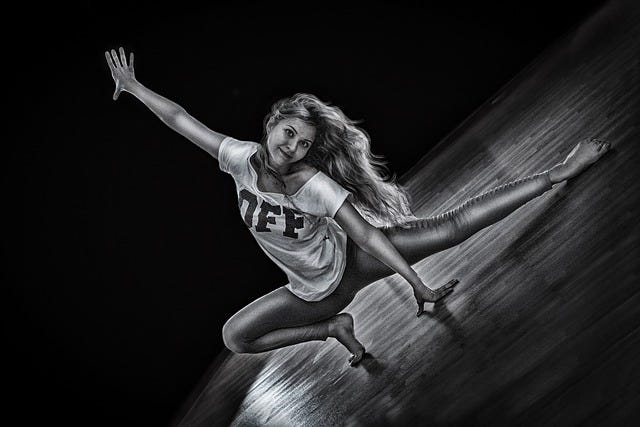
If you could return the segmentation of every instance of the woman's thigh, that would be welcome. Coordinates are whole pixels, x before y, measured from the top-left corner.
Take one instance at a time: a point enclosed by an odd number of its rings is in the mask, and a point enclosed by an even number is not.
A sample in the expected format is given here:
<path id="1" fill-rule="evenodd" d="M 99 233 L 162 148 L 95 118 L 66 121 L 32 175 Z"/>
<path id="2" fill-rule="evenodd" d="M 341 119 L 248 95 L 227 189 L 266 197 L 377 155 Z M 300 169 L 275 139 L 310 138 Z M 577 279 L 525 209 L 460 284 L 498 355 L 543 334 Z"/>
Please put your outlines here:
<path id="1" fill-rule="evenodd" d="M 457 230 L 455 221 L 444 221 L 440 218 L 433 217 L 419 220 L 412 223 L 407 227 L 398 226 L 380 229 L 408 263 L 412 265 L 429 256 L 459 243 L 463 240 L 457 236 Z M 354 283 L 357 283 L 357 291 L 371 283 L 396 273 L 385 264 L 355 245 L 355 249 L 352 253 L 353 261 L 349 264 L 351 269 L 348 275 Z"/>

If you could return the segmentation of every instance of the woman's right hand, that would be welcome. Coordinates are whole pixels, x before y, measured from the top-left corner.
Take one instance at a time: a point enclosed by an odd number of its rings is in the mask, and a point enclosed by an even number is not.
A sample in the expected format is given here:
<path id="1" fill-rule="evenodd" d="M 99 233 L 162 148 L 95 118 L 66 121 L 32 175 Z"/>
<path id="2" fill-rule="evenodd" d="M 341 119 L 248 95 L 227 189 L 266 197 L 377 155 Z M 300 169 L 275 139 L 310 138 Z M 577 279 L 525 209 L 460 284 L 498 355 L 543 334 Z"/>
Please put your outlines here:
<path id="1" fill-rule="evenodd" d="M 413 286 L 414 296 L 418 305 L 417 316 L 418 317 L 424 313 L 424 304 L 427 302 L 435 303 L 453 291 L 454 286 L 458 284 L 460 280 L 454 279 L 448 282 L 439 288 L 434 290 L 423 284 L 420 286 Z"/>
<path id="2" fill-rule="evenodd" d="M 113 48 L 110 52 L 105 51 L 105 57 L 115 83 L 115 90 L 113 96 L 113 100 L 117 100 L 121 92 L 130 88 L 132 84 L 136 82 L 133 64 L 134 62 L 134 56 L 131 51 L 129 61 L 127 64 L 126 56 L 123 48 L 119 47 L 119 56 Z"/>

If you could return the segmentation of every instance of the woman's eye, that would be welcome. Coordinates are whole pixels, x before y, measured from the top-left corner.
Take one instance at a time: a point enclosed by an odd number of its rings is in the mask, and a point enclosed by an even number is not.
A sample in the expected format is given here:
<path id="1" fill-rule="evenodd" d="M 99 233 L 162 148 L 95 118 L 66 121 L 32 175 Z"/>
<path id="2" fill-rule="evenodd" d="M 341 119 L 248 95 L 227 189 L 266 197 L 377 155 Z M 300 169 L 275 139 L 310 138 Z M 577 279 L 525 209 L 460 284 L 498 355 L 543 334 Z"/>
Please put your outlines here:
<path id="1" fill-rule="evenodd" d="M 289 129 L 285 129 L 285 134 L 290 137 L 293 137 L 293 131 Z"/>
<path id="2" fill-rule="evenodd" d="M 302 145 L 304 148 L 308 148 L 309 146 L 309 142 L 305 141 L 302 141 Z"/>

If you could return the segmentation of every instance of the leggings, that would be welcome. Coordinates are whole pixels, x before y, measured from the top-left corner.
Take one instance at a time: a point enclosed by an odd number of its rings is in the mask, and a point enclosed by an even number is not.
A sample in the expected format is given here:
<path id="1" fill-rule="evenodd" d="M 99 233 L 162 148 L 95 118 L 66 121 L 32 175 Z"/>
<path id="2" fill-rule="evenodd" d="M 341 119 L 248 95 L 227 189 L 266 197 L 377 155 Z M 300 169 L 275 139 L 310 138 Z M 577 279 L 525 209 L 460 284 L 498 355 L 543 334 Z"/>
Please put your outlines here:
<path id="1" fill-rule="evenodd" d="M 349 304 L 360 290 L 372 283 L 396 272 L 360 248 L 348 238 L 347 249 L 347 261 L 342 280 L 334 292 L 318 302 L 310 302 L 300 299 L 283 286 L 254 301 L 232 316 L 223 327 L 223 339 L 227 348 L 237 353 L 257 353 L 312 340 L 326 340 L 328 336 L 328 322 Z M 416 220 L 402 226 L 388 227 L 381 229 L 409 264 L 414 264 L 430 255 L 459 244 L 480 230 L 502 219 L 529 201 L 550 189 L 552 185 L 548 171 L 500 186 L 465 202 L 457 208 L 437 216 Z"/>

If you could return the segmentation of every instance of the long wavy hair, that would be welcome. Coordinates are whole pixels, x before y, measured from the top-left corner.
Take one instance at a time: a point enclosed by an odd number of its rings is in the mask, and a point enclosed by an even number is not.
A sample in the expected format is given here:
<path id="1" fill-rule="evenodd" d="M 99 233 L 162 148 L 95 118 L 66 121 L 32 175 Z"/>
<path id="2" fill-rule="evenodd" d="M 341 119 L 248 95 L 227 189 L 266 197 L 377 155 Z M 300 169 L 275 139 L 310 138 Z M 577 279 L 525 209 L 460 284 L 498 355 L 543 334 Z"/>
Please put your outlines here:
<path id="1" fill-rule="evenodd" d="M 387 226 L 404 223 L 417 219 L 411 211 L 409 195 L 405 189 L 397 183 L 395 175 L 390 175 L 382 156 L 372 154 L 370 147 L 370 138 L 367 132 L 355 125 L 358 123 L 350 119 L 337 107 L 321 101 L 312 94 L 298 93 L 291 97 L 282 99 L 273 104 L 271 110 L 264 120 L 264 135 L 258 157 L 260 165 L 265 168 L 281 182 L 284 190 L 284 183 L 276 171 L 269 167 L 268 154 L 266 142 L 271 131 L 279 121 L 289 118 L 297 118 L 315 127 L 317 137 L 302 161 L 324 173 L 352 193 L 354 206 L 368 221 L 376 225 Z"/>

